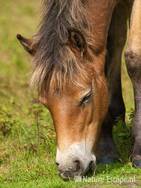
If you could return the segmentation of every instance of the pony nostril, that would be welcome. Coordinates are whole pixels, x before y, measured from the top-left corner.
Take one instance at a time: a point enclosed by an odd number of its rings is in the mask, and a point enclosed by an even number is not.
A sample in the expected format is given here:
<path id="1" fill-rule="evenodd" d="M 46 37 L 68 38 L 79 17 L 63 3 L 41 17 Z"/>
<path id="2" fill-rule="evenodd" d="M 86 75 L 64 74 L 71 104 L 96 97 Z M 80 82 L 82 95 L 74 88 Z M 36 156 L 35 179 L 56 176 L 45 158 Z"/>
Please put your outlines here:
<path id="1" fill-rule="evenodd" d="M 79 171 L 81 168 L 81 162 L 79 160 L 75 160 L 74 162 L 76 165 L 76 171 Z"/>
<path id="2" fill-rule="evenodd" d="M 92 170 L 94 170 L 95 166 L 95 165 L 94 161 L 90 161 L 89 165 L 89 169 Z"/>
<path id="3" fill-rule="evenodd" d="M 59 166 L 59 164 L 60 163 L 56 162 L 56 165 Z"/>

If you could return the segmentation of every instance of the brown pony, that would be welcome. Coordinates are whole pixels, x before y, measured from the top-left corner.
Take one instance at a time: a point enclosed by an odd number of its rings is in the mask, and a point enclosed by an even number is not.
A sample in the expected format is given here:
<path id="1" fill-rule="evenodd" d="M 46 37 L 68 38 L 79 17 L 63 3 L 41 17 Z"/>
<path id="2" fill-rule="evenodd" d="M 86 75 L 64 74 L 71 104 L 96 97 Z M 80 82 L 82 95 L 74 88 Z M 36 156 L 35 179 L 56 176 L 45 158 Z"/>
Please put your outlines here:
<path id="1" fill-rule="evenodd" d="M 129 38 L 128 50 L 126 56 L 129 73 L 132 79 L 135 91 L 136 105 L 136 111 L 134 125 L 134 134 L 135 142 L 133 152 L 133 165 L 137 167 L 141 167 L 141 120 L 140 116 L 141 110 L 141 36 L 139 34 L 141 31 L 141 0 L 135 0 L 133 5 L 133 1 L 129 0 L 100 0 L 44 0 L 43 7 L 43 16 L 39 30 L 32 40 L 24 38 L 20 35 L 17 36 L 23 46 L 33 57 L 33 61 L 35 66 L 32 78 L 32 83 L 37 87 L 40 98 L 40 102 L 44 104 L 49 110 L 52 116 L 57 136 L 57 151 L 56 162 L 60 174 L 63 179 L 68 179 L 85 175 L 90 169 L 94 171 L 96 162 L 96 157 L 99 162 L 108 163 L 112 162 L 118 158 L 112 136 L 112 127 L 120 116 L 124 122 L 125 116 L 125 110 L 121 88 L 121 55 L 126 40 L 127 26 L 127 20 L 130 15 L 132 6 L 133 10 L 131 24 L 131 32 Z"/>

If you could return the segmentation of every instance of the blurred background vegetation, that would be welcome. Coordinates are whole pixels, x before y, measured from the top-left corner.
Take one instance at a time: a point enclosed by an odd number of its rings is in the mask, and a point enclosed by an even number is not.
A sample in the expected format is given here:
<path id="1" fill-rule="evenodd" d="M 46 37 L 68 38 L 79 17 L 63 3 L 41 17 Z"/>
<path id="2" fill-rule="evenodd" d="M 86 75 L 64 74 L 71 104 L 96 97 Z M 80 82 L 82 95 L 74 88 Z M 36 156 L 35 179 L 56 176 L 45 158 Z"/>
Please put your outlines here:
<path id="1" fill-rule="evenodd" d="M 40 8 L 41 2 L 37 0 L 0 0 L 0 187 L 8 188 L 19 187 L 17 188 L 26 187 L 78 187 L 82 184 L 72 182 L 68 183 L 64 182 L 58 177 L 55 162 L 55 135 L 50 116 L 47 110 L 43 107 L 36 103 L 35 94 L 30 90 L 29 85 L 30 76 L 32 71 L 32 66 L 30 57 L 23 50 L 16 39 L 16 34 L 20 33 L 28 37 L 32 36 L 37 30 L 40 17 Z M 114 129 L 115 139 L 118 144 L 118 148 L 124 163 L 105 166 L 98 166 L 96 177 L 105 177 L 108 175 L 114 177 L 120 177 L 126 173 L 127 177 L 135 174 L 139 180 L 140 178 L 140 170 L 133 169 L 129 160 L 129 156 L 128 154 L 132 144 L 130 131 L 133 112 L 133 96 L 131 83 L 128 77 L 124 63 L 124 58 L 123 61 L 122 75 L 123 83 L 123 92 L 127 110 L 127 127 L 123 126 L 121 122 L 118 123 L 118 126 Z M 108 188 L 113 185 L 107 185 Z M 105 183 L 103 186 L 106 187 Z"/>

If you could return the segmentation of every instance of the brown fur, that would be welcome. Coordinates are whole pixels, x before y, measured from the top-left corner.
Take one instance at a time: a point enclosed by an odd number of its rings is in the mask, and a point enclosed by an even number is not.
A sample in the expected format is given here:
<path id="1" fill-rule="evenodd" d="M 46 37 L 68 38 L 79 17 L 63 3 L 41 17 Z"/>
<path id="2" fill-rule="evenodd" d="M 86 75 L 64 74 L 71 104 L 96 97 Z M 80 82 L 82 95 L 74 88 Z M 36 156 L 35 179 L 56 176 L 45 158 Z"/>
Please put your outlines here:
<path id="1" fill-rule="evenodd" d="M 118 1 L 114 0 L 71 0 L 47 0 L 43 2 L 44 8 L 43 18 L 38 32 L 35 37 L 36 41 L 32 46 L 36 46 L 34 57 L 35 68 L 32 78 L 32 82 L 37 86 L 39 93 L 40 101 L 46 105 L 51 113 L 57 135 L 57 145 L 60 151 L 65 151 L 71 145 L 85 141 L 86 147 L 92 144 L 91 150 L 95 151 L 100 134 L 102 131 L 102 141 L 99 147 L 99 152 L 102 157 L 101 150 L 105 157 L 114 157 L 114 146 L 112 138 L 112 127 L 120 116 L 124 121 L 125 115 L 125 109 L 121 89 L 121 61 L 122 49 L 125 43 L 127 28 L 127 20 L 130 15 L 133 0 Z M 134 134 L 136 140 L 133 153 L 137 165 L 141 167 L 141 162 L 137 160 L 141 157 L 140 150 L 140 114 L 141 110 L 139 104 L 141 104 L 140 95 L 140 70 L 139 72 L 141 58 L 140 35 L 140 29 L 141 25 L 139 22 L 141 16 L 139 6 L 141 5 L 139 0 L 135 0 L 132 16 L 131 24 L 131 28 L 126 56 L 129 73 L 135 88 L 135 96 L 137 109 L 136 112 Z M 91 99 L 89 103 L 83 104 L 81 99 L 86 97 L 87 91 L 91 92 Z M 104 62 L 107 53 L 107 63 Z M 107 80 L 106 82 L 105 73 L 106 72 Z M 124 15 L 121 20 L 122 13 Z M 74 174 L 71 170 L 71 175 Z M 26 40 L 24 38 L 22 42 Z"/>
<path id="2" fill-rule="evenodd" d="M 43 19 L 40 25 L 40 28 L 36 36 L 38 40 L 38 45 L 37 52 L 34 57 L 35 67 L 34 72 L 32 78 L 32 83 L 38 87 L 40 93 L 43 93 L 49 90 L 50 86 L 54 86 L 54 90 L 61 90 L 70 82 L 74 82 L 74 81 L 78 75 L 80 79 L 86 80 L 90 79 L 90 74 L 87 67 L 94 66 L 90 64 L 94 61 L 94 56 L 98 56 L 98 52 L 99 53 L 104 50 L 106 43 L 106 39 L 108 30 L 108 26 L 110 22 L 110 17 L 108 10 L 112 8 L 115 0 L 109 1 L 102 0 L 106 4 L 102 7 L 99 7 L 99 3 L 93 3 L 90 1 L 84 2 L 86 1 L 76 0 L 68 1 L 70 0 L 57 1 L 53 0 L 44 1 L 44 10 Z M 84 37 L 86 41 L 87 49 L 87 56 L 85 53 L 85 57 L 78 54 L 79 58 L 75 55 L 77 54 L 73 52 L 67 44 L 70 29 L 74 29 L 79 31 Z M 99 11 L 102 12 L 101 17 L 96 18 Z M 95 24 L 90 24 L 93 19 L 95 20 Z M 96 11 L 92 12 L 94 7 L 97 7 Z M 102 25 L 105 24 L 105 19 L 109 19 L 109 20 L 106 20 L 106 25 Z M 100 69 L 101 65 L 99 65 L 98 70 Z M 101 24 L 96 25 L 100 22 Z M 92 58 L 87 58 L 88 56 Z M 92 62 L 89 60 L 92 59 Z M 100 21 L 103 20 L 103 22 Z"/>
<path id="3" fill-rule="evenodd" d="M 107 88 L 104 73 L 105 53 L 108 30 L 112 14 L 112 11 L 116 2 L 116 1 L 107 0 L 109 1 L 102 0 L 102 6 L 99 6 L 98 1 L 87 1 L 87 5 L 84 1 L 76 0 L 78 1 L 49 1 L 44 3 L 50 5 L 45 10 L 45 11 L 39 32 L 37 33 L 38 43 L 37 53 L 36 53 L 34 58 L 35 64 L 35 68 L 32 79 L 34 84 L 38 86 L 41 101 L 47 105 L 51 112 L 54 122 L 56 128 L 58 144 L 61 148 L 65 148 L 64 143 L 66 144 L 68 140 L 72 139 L 71 142 L 79 141 L 79 140 L 85 137 L 86 133 L 88 138 L 93 137 L 95 146 L 96 144 L 100 129 L 101 124 L 107 111 L 108 99 Z M 80 100 L 80 91 L 91 85 L 94 82 L 94 88 L 95 93 L 93 106 L 95 106 L 95 110 L 91 112 L 92 117 L 89 119 L 86 112 L 82 115 L 76 107 L 72 107 L 71 103 Z M 69 31 L 74 28 L 81 33 L 85 39 L 87 48 L 86 53 L 82 54 L 68 43 L 69 37 Z M 89 131 L 86 131 L 87 127 L 91 118 L 93 118 Z M 65 111 L 69 111 L 75 115 L 67 115 Z M 63 114 L 60 114 L 60 108 L 63 108 Z M 81 114 L 81 119 L 78 118 L 78 114 Z M 84 123 L 80 126 L 80 120 Z M 71 122 L 73 122 L 71 126 L 68 126 Z M 72 128 L 77 125 L 77 129 Z M 63 101 L 67 96 L 66 102 Z M 67 100 L 72 101 L 70 104 Z M 60 96 L 58 102 L 58 94 Z M 99 11 L 102 14 L 99 16 Z"/>
<path id="4" fill-rule="evenodd" d="M 136 168 L 141 168 L 141 1 L 139 0 L 134 0 L 132 11 L 130 26 L 129 36 L 127 45 L 126 54 L 125 53 L 127 68 L 128 72 L 132 82 L 134 91 L 135 109 L 135 114 L 133 122 L 133 131 L 132 131 L 134 139 L 134 143 L 132 155 L 132 162 L 133 166 L 138 167 Z"/>

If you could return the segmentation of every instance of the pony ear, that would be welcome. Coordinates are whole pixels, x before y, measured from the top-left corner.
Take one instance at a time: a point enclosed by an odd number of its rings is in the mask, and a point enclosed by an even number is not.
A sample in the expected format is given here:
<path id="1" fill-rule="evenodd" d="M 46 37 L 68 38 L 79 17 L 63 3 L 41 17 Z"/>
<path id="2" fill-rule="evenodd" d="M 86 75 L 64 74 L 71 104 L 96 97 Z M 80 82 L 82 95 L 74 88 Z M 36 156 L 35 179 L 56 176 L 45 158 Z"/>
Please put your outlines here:
<path id="1" fill-rule="evenodd" d="M 87 48 L 87 44 L 85 39 L 82 33 L 76 30 L 70 30 L 69 33 L 69 41 L 71 44 L 73 48 L 75 48 L 80 52 L 84 54 L 86 52 Z"/>
<path id="2" fill-rule="evenodd" d="M 19 34 L 17 34 L 17 38 L 26 51 L 33 56 L 36 52 L 36 48 L 37 46 L 38 45 L 34 44 L 33 39 L 28 39 Z"/>

